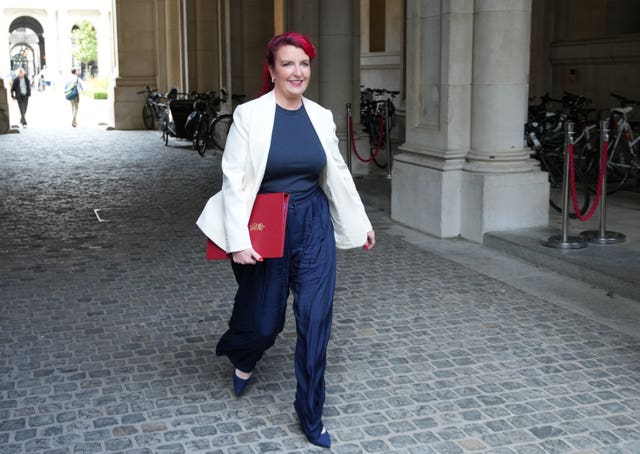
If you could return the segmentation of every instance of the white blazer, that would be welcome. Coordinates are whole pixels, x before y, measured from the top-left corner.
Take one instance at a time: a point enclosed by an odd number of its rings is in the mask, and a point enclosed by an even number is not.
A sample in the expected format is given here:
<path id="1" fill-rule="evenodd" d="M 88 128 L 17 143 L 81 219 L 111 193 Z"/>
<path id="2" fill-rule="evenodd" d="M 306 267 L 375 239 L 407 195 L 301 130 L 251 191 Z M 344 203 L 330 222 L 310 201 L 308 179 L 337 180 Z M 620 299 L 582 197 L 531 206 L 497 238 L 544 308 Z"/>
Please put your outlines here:
<path id="1" fill-rule="evenodd" d="M 197 222 L 198 226 L 207 237 L 228 253 L 239 251 L 252 247 L 248 229 L 249 216 L 264 175 L 270 147 L 276 108 L 275 95 L 272 91 L 256 99 L 238 106 L 235 111 L 222 159 L 223 182 L 222 190 L 209 199 Z M 367 234 L 372 228 L 352 178 L 339 150 L 332 112 L 305 97 L 304 106 L 326 154 L 327 164 L 320 177 L 320 185 L 328 199 L 337 247 L 343 249 L 363 246 L 367 240 Z"/>

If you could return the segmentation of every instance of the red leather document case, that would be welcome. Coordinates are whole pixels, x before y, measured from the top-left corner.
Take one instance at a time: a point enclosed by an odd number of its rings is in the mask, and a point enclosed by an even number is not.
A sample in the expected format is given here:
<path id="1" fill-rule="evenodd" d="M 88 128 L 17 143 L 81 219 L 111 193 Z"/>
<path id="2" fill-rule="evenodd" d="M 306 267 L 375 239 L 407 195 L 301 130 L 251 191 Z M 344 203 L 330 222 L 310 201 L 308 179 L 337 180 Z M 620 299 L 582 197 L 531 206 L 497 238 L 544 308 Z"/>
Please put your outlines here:
<path id="1" fill-rule="evenodd" d="M 264 258 L 278 258 L 283 256 L 284 250 L 284 242 L 289 194 L 285 193 L 266 193 L 257 195 L 249 220 L 249 233 L 253 249 Z M 206 259 L 210 260 L 225 259 L 230 258 L 232 255 L 227 253 L 210 240 L 208 240 L 206 255 Z"/>

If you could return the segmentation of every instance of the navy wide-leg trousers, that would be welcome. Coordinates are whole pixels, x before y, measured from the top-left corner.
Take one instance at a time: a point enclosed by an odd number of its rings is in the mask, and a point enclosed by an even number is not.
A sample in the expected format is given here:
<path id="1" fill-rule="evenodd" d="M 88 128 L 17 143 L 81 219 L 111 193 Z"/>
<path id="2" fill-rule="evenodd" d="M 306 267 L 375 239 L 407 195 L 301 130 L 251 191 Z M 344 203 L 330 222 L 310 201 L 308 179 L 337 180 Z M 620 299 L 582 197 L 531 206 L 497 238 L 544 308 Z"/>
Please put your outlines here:
<path id="1" fill-rule="evenodd" d="M 265 351 L 273 345 L 277 336 L 284 328 L 287 300 L 290 290 L 294 295 L 293 309 L 296 321 L 297 337 L 294 362 L 297 386 L 294 406 L 304 432 L 312 438 L 318 437 L 322 429 L 321 415 L 325 397 L 324 375 L 326 368 L 326 353 L 332 324 L 332 310 L 336 271 L 336 246 L 327 200 L 323 191 L 318 186 L 306 194 L 291 194 L 287 220 L 284 257 L 275 259 L 267 259 L 254 265 L 239 265 L 231 262 L 238 287 L 228 331 L 219 340 L 216 351 L 217 355 L 226 355 L 235 367 L 244 372 L 251 372 Z"/>

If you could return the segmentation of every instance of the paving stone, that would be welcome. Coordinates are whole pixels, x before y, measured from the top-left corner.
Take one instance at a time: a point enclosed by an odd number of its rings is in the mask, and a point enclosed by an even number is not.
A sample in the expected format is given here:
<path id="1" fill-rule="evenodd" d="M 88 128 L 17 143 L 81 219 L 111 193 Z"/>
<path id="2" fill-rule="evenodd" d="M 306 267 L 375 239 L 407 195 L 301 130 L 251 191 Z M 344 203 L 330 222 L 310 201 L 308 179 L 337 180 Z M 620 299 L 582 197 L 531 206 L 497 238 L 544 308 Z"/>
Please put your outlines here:
<path id="1" fill-rule="evenodd" d="M 186 144 L 162 145 L 156 131 L 105 131 L 90 127 L 73 130 L 30 130 L 0 138 L 4 164 L 0 167 L 1 225 L 0 239 L 3 310 L 0 316 L 0 452 L 98 453 L 119 452 L 134 454 L 195 452 L 228 453 L 299 452 L 313 451 L 302 434 L 293 409 L 295 326 L 290 305 L 282 335 L 260 364 L 246 396 L 235 398 L 229 378 L 232 369 L 227 360 L 215 356 L 215 345 L 230 316 L 235 284 L 228 264 L 203 260 L 203 238 L 194 223 L 205 201 L 221 184 L 220 155 L 197 156 Z M 327 369 L 327 401 L 323 420 L 332 433 L 334 452 L 489 453 L 640 452 L 639 340 L 419 248 L 394 233 L 386 214 L 370 210 L 379 242 L 369 255 L 356 250 L 338 252 L 338 283 Z"/>
<path id="2" fill-rule="evenodd" d="M 133 444 L 132 440 L 125 438 L 117 438 L 115 439 L 110 439 L 105 442 L 105 449 L 108 451 L 120 451 L 125 450 L 131 448 Z"/>
<path id="3" fill-rule="evenodd" d="M 26 420 L 23 418 L 19 419 L 3 421 L 0 421 L 0 432 L 7 431 L 13 431 L 23 429 L 26 425 Z"/>
<path id="4" fill-rule="evenodd" d="M 551 426 L 540 426 L 529 429 L 532 434 L 537 438 L 543 440 L 543 439 L 560 437 L 566 433 L 563 430 L 557 427 Z"/>
<path id="5" fill-rule="evenodd" d="M 477 439 L 463 439 L 456 442 L 466 451 L 480 451 L 487 448 L 487 447 L 481 440 Z"/>

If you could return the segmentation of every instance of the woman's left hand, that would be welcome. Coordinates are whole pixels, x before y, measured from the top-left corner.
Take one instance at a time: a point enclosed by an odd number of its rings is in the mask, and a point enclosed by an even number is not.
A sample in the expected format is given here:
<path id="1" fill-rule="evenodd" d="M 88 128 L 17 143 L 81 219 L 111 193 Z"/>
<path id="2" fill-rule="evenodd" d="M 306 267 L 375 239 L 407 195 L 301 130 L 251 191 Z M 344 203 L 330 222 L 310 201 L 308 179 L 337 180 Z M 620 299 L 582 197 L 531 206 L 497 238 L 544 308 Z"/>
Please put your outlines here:
<path id="1" fill-rule="evenodd" d="M 376 243 L 374 230 L 372 230 L 367 233 L 367 241 L 363 247 L 364 250 L 369 250 L 374 247 Z"/>

